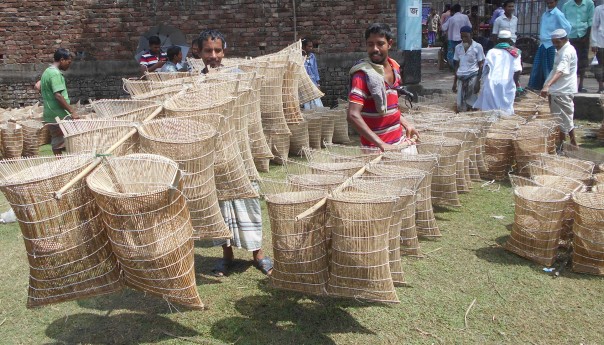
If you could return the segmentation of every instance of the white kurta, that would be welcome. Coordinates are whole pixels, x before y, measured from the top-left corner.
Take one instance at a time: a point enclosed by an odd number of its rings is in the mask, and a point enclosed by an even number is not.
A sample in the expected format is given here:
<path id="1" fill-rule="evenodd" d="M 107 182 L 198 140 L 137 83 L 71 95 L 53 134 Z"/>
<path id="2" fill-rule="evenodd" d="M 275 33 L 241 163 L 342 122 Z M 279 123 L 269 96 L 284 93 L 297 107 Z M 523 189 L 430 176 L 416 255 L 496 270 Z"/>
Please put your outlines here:
<path id="1" fill-rule="evenodd" d="M 484 110 L 500 110 L 511 116 L 514 112 L 513 107 L 516 91 L 516 87 L 513 76 L 515 72 L 522 70 L 521 57 L 514 58 L 509 52 L 503 49 L 492 48 L 486 55 L 482 78 L 483 82 L 482 89 L 473 108 Z"/>

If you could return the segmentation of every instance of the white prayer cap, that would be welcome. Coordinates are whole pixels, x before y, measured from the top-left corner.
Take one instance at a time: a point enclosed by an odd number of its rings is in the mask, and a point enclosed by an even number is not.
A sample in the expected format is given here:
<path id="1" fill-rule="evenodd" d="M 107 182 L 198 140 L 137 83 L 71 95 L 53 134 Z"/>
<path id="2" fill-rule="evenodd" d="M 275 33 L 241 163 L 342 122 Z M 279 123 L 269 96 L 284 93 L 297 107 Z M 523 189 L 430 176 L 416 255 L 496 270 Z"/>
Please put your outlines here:
<path id="1" fill-rule="evenodd" d="M 512 35 L 511 31 L 505 30 L 500 30 L 498 36 L 498 38 L 505 39 L 509 39 L 513 36 Z"/>
<path id="2" fill-rule="evenodd" d="M 567 32 L 563 29 L 557 29 L 551 33 L 551 38 L 554 39 L 558 39 L 562 38 L 567 37 Z"/>

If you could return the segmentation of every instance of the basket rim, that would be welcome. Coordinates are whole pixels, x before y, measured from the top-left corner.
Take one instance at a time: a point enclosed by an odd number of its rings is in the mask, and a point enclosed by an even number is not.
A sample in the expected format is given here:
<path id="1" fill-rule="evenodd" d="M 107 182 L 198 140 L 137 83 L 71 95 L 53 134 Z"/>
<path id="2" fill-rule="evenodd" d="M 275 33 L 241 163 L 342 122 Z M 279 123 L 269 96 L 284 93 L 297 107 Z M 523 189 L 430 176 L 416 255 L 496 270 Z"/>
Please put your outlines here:
<path id="1" fill-rule="evenodd" d="M 70 154 L 58 156 L 37 156 L 29 158 L 21 157 L 2 160 L 0 164 L 6 164 L 18 161 L 35 160 L 39 160 L 43 161 L 39 165 L 49 162 L 53 162 L 68 159 L 83 159 L 82 163 L 58 174 L 48 175 L 38 177 L 19 180 L 14 182 L 0 176 L 0 187 L 25 185 L 35 183 L 52 178 L 63 176 L 73 172 L 92 162 L 94 158 L 94 155 L 86 154 Z"/>

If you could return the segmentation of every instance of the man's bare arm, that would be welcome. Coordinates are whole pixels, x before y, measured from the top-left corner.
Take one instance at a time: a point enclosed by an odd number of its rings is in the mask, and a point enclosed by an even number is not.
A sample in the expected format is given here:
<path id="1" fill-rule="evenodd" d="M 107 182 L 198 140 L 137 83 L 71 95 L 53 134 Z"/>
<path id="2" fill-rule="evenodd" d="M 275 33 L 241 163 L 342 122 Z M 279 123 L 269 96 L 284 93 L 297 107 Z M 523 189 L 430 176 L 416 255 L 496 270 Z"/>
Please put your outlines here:
<path id="1" fill-rule="evenodd" d="M 347 117 L 348 122 L 352 124 L 360 135 L 368 140 L 376 146 L 383 150 L 390 149 L 392 145 L 387 144 L 382 141 L 377 134 L 374 133 L 367 125 L 361 116 L 362 105 L 353 102 L 349 102 Z"/>
<path id="2" fill-rule="evenodd" d="M 72 118 L 77 119 L 78 117 L 76 114 L 74 109 L 67 102 L 60 92 L 55 92 L 54 96 L 57 101 L 62 108 L 69 112 Z"/>

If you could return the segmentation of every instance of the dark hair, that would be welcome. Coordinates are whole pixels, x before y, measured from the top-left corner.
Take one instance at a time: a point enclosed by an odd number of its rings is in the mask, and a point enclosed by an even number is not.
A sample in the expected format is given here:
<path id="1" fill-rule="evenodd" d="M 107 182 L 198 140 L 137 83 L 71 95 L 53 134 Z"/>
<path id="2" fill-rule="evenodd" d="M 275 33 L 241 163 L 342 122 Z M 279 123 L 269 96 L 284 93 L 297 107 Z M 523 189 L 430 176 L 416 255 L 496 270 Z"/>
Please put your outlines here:
<path id="1" fill-rule="evenodd" d="M 161 45 L 161 41 L 159 37 L 157 36 L 150 36 L 148 39 L 149 46 L 150 45 L 156 44 Z"/>
<path id="2" fill-rule="evenodd" d="M 451 4 L 445 4 L 443 13 L 446 12 L 451 9 Z"/>
<path id="3" fill-rule="evenodd" d="M 55 62 L 59 62 L 62 59 L 68 60 L 71 59 L 71 56 L 68 50 L 63 48 L 60 48 L 56 50 L 54 54 L 54 60 Z"/>
<path id="4" fill-rule="evenodd" d="M 199 38 L 199 43 L 200 49 L 203 45 L 203 41 L 204 42 L 207 40 L 213 40 L 220 39 L 222 43 L 222 48 L 226 50 L 226 41 L 223 35 L 220 31 L 213 29 L 209 29 L 204 31 L 203 30 L 200 34 Z"/>
<path id="5" fill-rule="evenodd" d="M 172 61 L 181 51 L 181 47 L 179 46 L 170 46 L 167 51 L 167 55 L 168 61 Z"/>
<path id="6" fill-rule="evenodd" d="M 191 46 L 198 45 L 196 46 L 201 47 L 201 42 L 199 37 L 198 37 L 194 39 L 193 38 L 191 45 Z"/>
<path id="7" fill-rule="evenodd" d="M 381 36 L 385 36 L 387 40 L 393 39 L 393 34 L 390 28 L 387 24 L 381 23 L 373 23 L 366 29 L 365 34 L 365 39 L 368 39 L 371 34 L 376 34 Z"/>
<path id="8" fill-rule="evenodd" d="M 459 4 L 455 4 L 454 6 L 453 4 L 451 11 L 455 13 L 461 12 L 461 5 Z"/>
<path id="9" fill-rule="evenodd" d="M 515 3 L 515 0 L 506 0 L 508 1 L 504 1 L 502 7 L 506 7 L 509 3 Z"/>
<path id="10" fill-rule="evenodd" d="M 313 39 L 310 37 L 305 37 L 301 39 L 301 42 L 303 47 L 309 43 L 309 42 L 313 42 Z"/>

